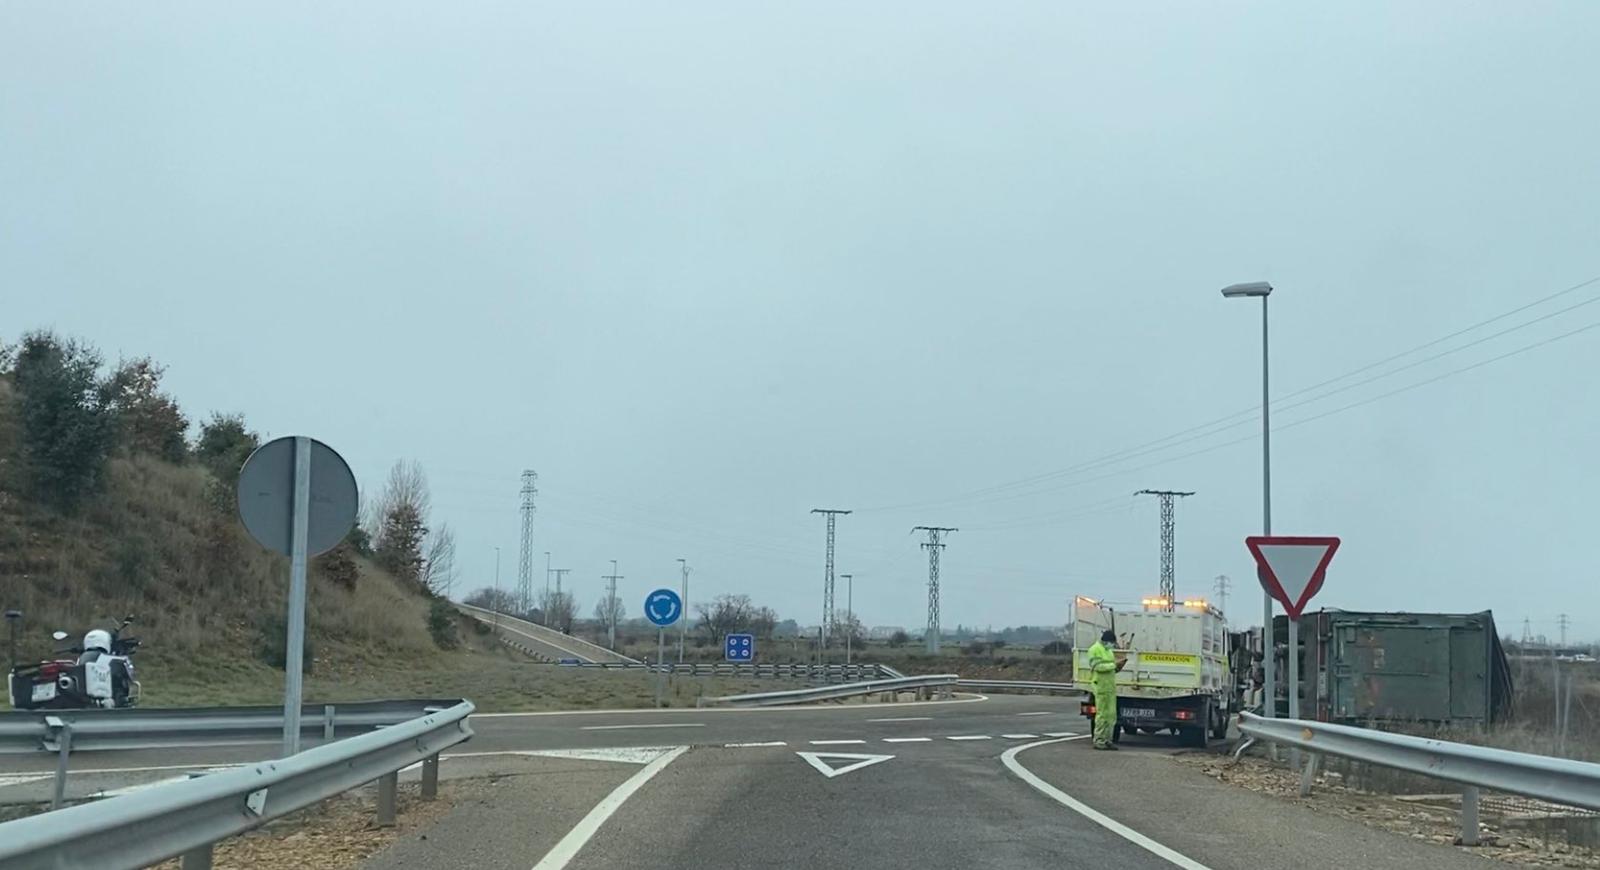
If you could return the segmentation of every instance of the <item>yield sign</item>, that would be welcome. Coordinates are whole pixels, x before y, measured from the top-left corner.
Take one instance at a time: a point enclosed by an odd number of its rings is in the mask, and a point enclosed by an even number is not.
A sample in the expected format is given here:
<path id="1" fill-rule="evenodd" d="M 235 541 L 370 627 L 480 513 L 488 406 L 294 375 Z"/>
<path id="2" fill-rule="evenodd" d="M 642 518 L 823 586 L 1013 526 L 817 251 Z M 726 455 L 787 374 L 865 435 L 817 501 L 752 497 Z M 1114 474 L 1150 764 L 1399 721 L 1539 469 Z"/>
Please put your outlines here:
<path id="1" fill-rule="evenodd" d="M 823 753 L 797 752 L 796 754 L 825 776 L 831 779 L 893 758 L 895 756 L 851 753 Z M 850 763 L 839 766 L 832 766 L 826 760 L 842 760 Z"/>
<path id="2" fill-rule="evenodd" d="M 1291 619 L 1298 619 L 1306 604 L 1322 587 L 1327 567 L 1340 544 L 1338 537 L 1251 536 L 1246 538 L 1246 545 L 1258 565 L 1258 575 L 1264 589 L 1283 605 Z"/>

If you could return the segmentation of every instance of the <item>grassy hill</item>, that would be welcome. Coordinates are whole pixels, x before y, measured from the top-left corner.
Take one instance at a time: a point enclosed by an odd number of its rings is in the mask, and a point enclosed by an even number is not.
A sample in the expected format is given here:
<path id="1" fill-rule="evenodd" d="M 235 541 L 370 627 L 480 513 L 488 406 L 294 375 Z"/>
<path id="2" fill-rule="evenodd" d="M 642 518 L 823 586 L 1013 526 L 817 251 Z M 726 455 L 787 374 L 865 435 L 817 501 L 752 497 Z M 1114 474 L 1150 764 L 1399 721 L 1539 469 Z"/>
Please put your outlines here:
<path id="1" fill-rule="evenodd" d="M 93 415 L 43 414 L 28 399 L 16 367 L 0 366 L 0 607 L 24 611 L 18 657 L 25 662 L 51 655 L 56 628 L 76 636 L 131 613 L 138 620 L 130 632 L 146 641 L 136 657 L 146 706 L 281 702 L 287 559 L 261 548 L 238 523 L 228 474 L 244 456 L 239 450 L 203 462 L 203 443 L 188 444 L 184 419 L 169 398 L 155 394 L 162 415 L 121 418 L 99 455 L 81 446 L 95 434 Z M 348 544 L 314 562 L 309 575 L 307 701 L 394 697 L 471 697 L 484 710 L 606 705 L 646 706 L 654 689 L 643 675 L 591 674 L 536 665 L 493 641 L 485 628 L 456 614 L 414 577 L 404 580 L 381 568 L 369 549 Z M 731 687 L 688 681 L 675 686 L 676 701 L 693 704 L 694 696 Z M 59 447 L 76 449 L 95 464 L 92 474 L 63 460 Z M 75 387 L 62 395 L 92 411 L 97 407 L 89 391 Z M 58 465 L 54 478 L 39 468 L 50 461 Z"/>

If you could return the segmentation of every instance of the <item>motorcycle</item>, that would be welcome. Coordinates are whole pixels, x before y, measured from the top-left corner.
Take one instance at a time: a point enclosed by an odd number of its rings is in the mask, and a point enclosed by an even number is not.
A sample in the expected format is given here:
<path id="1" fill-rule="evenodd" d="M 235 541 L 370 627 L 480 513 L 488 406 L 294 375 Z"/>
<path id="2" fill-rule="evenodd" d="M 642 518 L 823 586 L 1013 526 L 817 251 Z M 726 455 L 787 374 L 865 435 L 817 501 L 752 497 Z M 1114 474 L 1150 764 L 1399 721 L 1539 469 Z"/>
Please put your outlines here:
<path id="1" fill-rule="evenodd" d="M 90 630 L 78 645 L 57 647 L 57 654 L 76 654 L 76 658 L 58 658 L 28 665 L 13 665 L 9 675 L 9 692 L 13 709 L 30 709 L 125 708 L 135 706 L 141 696 L 141 685 L 136 679 L 132 657 L 141 643 L 140 638 L 123 636 L 123 631 L 134 621 L 131 615 L 122 620 L 112 631 Z M 57 631 L 51 635 L 60 644 L 68 640 L 67 632 Z"/>

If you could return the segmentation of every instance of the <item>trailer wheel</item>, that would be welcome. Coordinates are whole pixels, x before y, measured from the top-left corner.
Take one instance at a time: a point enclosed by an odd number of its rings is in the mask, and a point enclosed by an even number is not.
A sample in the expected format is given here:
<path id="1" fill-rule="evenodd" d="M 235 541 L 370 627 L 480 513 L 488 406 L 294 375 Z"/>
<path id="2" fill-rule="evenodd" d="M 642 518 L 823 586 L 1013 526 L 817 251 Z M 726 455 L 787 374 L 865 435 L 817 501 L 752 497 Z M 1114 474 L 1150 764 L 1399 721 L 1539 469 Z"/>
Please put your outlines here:
<path id="1" fill-rule="evenodd" d="M 1218 740 L 1227 740 L 1230 718 L 1228 713 L 1224 711 L 1217 711 L 1213 713 L 1214 719 L 1211 733 L 1211 737 Z"/>

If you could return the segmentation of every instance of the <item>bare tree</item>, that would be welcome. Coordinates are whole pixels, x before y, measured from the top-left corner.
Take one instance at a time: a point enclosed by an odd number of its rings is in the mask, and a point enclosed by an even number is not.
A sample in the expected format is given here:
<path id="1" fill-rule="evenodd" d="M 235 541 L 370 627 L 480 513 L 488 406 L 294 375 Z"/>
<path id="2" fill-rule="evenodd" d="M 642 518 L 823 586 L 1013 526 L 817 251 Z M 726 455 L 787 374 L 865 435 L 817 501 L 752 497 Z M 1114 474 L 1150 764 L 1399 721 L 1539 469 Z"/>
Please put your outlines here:
<path id="1" fill-rule="evenodd" d="M 453 588 L 456 578 L 456 572 L 454 564 L 455 548 L 453 533 L 447 524 L 441 524 L 438 529 L 429 532 L 426 555 L 423 566 L 424 585 L 435 595 L 448 598 Z"/>
<path id="2" fill-rule="evenodd" d="M 472 593 L 464 600 L 466 604 L 501 613 L 514 615 L 517 611 L 517 603 L 514 596 L 510 592 L 492 587 L 483 587 Z"/>
<path id="3" fill-rule="evenodd" d="M 361 523 L 371 538 L 376 541 L 381 538 L 384 525 L 391 513 L 400 505 L 411 505 L 419 516 L 426 518 L 431 508 L 431 498 L 425 474 L 420 464 L 414 461 L 398 460 L 391 468 L 388 476 L 377 498 L 363 501 L 363 514 Z"/>
<path id="4" fill-rule="evenodd" d="M 699 603 L 696 608 L 700 618 L 698 628 L 707 635 L 707 640 L 713 645 L 721 643 L 727 634 L 751 628 L 756 609 L 747 595 L 733 595 L 725 594 L 717 596 L 711 603 Z"/>
<path id="5" fill-rule="evenodd" d="M 835 627 L 828 640 L 830 645 L 844 646 L 847 637 L 851 638 L 851 644 L 857 647 L 862 646 L 865 640 L 866 633 L 862 624 L 859 619 L 847 610 L 836 610 L 834 618 Z"/>
<path id="6" fill-rule="evenodd" d="M 770 639 L 774 636 L 779 619 L 775 611 L 769 607 L 759 607 L 753 613 L 747 628 L 760 639 Z"/>
<path id="7" fill-rule="evenodd" d="M 402 460 L 395 463 L 379 497 L 373 504 L 373 514 L 369 515 L 368 522 L 376 521 L 376 531 L 369 529 L 374 541 L 374 552 L 378 564 L 400 580 L 425 585 L 428 579 L 425 574 L 426 562 L 423 549 L 428 536 L 428 518 L 430 499 L 426 478 L 419 464 Z"/>
<path id="8" fill-rule="evenodd" d="M 567 591 L 548 591 L 541 594 L 540 607 L 544 613 L 548 627 L 563 633 L 570 633 L 578 611 L 578 605 L 572 593 Z"/>
<path id="9" fill-rule="evenodd" d="M 604 627 L 609 627 L 620 625 L 625 616 L 625 605 L 620 597 L 612 598 L 608 596 L 600 599 L 596 604 L 594 610 L 594 617 Z"/>

